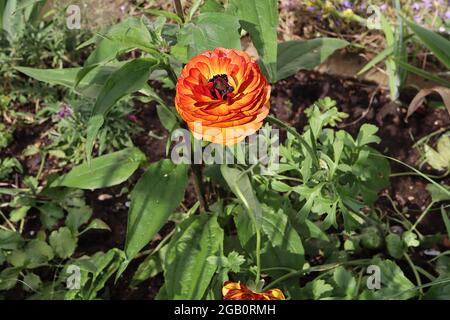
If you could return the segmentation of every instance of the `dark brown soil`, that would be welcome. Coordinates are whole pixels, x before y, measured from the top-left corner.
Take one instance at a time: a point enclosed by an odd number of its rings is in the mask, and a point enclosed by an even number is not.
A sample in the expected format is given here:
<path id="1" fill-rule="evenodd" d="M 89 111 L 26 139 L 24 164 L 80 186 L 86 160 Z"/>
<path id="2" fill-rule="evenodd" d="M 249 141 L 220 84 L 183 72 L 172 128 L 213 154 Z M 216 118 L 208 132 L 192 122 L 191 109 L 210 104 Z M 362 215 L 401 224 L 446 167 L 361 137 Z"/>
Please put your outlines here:
<path id="1" fill-rule="evenodd" d="M 442 127 L 450 126 L 450 117 L 445 110 L 425 109 L 420 110 L 410 118 L 408 122 L 405 121 L 406 107 L 389 103 L 387 92 L 379 88 L 376 84 L 359 82 L 353 79 L 347 79 L 311 72 L 300 72 L 295 76 L 281 81 L 273 87 L 271 100 L 272 106 L 272 113 L 301 131 L 306 122 L 303 110 L 319 98 L 329 96 L 338 102 L 338 107 L 350 115 L 340 126 L 355 136 L 363 123 L 373 123 L 380 127 L 379 135 L 383 140 L 376 148 L 382 152 L 414 166 L 420 155 L 411 147 L 418 139 Z M 120 195 L 121 188 L 126 185 L 130 190 L 142 172 L 136 172 L 128 182 L 116 187 L 86 193 L 88 203 L 93 209 L 94 217 L 102 219 L 110 226 L 112 232 L 102 231 L 90 231 L 80 237 L 76 256 L 109 250 L 114 247 L 123 248 L 126 233 L 128 202 L 127 194 Z M 166 138 L 168 134 L 158 120 L 154 103 L 145 104 L 137 102 L 135 113 L 138 125 L 145 129 L 134 140 L 135 144 L 146 154 L 149 161 L 153 162 L 166 157 Z M 426 184 L 421 178 L 413 176 L 392 177 L 390 189 L 386 190 L 399 210 L 407 209 L 412 220 L 429 204 L 430 197 L 425 189 Z M 116 285 L 110 285 L 111 291 L 106 294 L 113 299 L 150 299 L 154 298 L 163 282 L 162 275 L 144 282 L 136 288 L 130 289 L 129 283 L 139 264 L 144 258 L 133 261 Z M 15 156 L 21 158 L 26 173 L 35 173 L 40 162 L 39 157 L 24 157 L 20 154 L 28 144 L 39 142 L 40 134 L 49 128 L 47 124 L 36 126 L 18 126 L 14 133 L 14 141 L 2 156 Z M 419 229 L 426 235 L 442 231 L 444 227 L 436 215 L 429 214 Z M 26 232 L 39 230 L 40 224 L 36 213 L 31 213 L 26 225 Z M 188 208 L 196 202 L 192 181 L 186 191 L 184 203 Z M 173 228 L 173 224 L 167 224 L 146 249 L 155 247 L 161 239 Z M 376 206 L 388 214 L 394 214 L 392 203 L 381 197 Z M 160 94 L 168 103 L 172 103 L 175 92 L 156 87 Z M 406 106 L 413 96 L 412 92 L 401 96 Z M 404 167 L 391 163 L 393 172 L 407 171 Z M 163 139 L 154 138 L 147 135 L 150 131 Z M 15 290 L 13 299 L 21 297 Z M 46 170 L 51 169 L 51 163 L 46 166 Z M 426 172 L 433 173 L 429 168 L 425 168 Z M 448 177 L 445 183 L 450 183 Z"/>

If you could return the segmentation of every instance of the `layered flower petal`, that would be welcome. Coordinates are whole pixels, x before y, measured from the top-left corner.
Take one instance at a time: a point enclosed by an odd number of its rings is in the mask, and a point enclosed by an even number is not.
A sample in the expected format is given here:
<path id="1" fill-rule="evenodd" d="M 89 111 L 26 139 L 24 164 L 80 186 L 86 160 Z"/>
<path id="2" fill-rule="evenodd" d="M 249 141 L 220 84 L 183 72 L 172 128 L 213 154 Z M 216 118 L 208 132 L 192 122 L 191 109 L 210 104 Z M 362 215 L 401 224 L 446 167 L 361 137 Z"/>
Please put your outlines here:
<path id="1" fill-rule="evenodd" d="M 175 103 L 177 111 L 186 122 L 196 138 L 222 144 L 234 144 L 242 141 L 245 137 L 254 133 L 262 126 L 264 118 L 269 114 L 270 86 L 257 65 L 245 52 L 233 49 L 217 48 L 215 50 L 207 51 L 191 59 L 182 71 L 177 83 Z"/>
<path id="2" fill-rule="evenodd" d="M 260 293 L 252 291 L 244 284 L 228 281 L 224 283 L 224 287 L 222 288 L 222 292 L 224 300 L 285 300 L 285 296 L 280 289 L 272 289 L 265 292 Z"/>

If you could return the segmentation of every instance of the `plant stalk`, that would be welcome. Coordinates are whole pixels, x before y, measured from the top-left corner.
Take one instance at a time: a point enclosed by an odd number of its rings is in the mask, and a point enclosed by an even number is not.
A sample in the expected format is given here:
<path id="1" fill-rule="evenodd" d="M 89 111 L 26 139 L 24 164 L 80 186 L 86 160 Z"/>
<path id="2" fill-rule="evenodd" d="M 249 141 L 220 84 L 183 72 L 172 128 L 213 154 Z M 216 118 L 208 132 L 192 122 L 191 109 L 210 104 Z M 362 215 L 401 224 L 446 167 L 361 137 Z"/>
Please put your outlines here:
<path id="1" fill-rule="evenodd" d="M 203 181 L 202 176 L 202 169 L 200 164 L 196 164 L 192 163 L 191 168 L 194 174 L 194 189 L 197 197 L 200 204 L 200 212 L 202 213 L 208 211 L 209 209 L 206 201 L 205 194 L 204 186 L 202 182 Z"/>
<path id="2" fill-rule="evenodd" d="M 256 257 L 257 271 L 255 283 L 257 286 L 259 282 L 261 277 L 261 263 L 260 259 L 261 243 L 261 233 L 260 228 L 256 228 Z"/>
<path id="3" fill-rule="evenodd" d="M 180 0 L 173 0 L 175 8 L 177 14 L 180 18 L 183 23 L 185 22 L 183 11 L 183 8 Z"/>
<path id="4" fill-rule="evenodd" d="M 269 123 L 274 124 L 286 130 L 296 137 L 299 141 L 305 148 L 308 152 L 312 158 L 317 168 L 319 168 L 319 161 L 317 155 L 310 145 L 305 140 L 300 133 L 299 133 L 293 128 L 288 125 L 282 121 L 271 115 L 270 115 L 266 118 Z"/>

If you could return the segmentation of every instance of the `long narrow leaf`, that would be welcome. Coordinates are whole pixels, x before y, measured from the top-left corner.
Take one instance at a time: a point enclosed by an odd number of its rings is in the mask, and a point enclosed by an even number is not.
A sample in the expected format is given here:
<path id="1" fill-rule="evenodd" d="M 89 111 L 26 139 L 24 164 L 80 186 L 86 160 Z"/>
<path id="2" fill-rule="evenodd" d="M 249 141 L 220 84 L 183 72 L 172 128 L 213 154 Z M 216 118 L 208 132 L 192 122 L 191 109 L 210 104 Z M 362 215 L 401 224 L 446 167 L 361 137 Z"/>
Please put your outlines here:
<path id="1" fill-rule="evenodd" d="M 405 19 L 406 22 L 411 29 L 426 47 L 433 52 L 438 59 L 448 68 L 450 68 L 450 41 L 441 36 L 437 33 L 424 28 Z"/>
<path id="2" fill-rule="evenodd" d="M 402 68 L 408 71 L 416 74 L 424 78 L 437 83 L 438 84 L 448 87 L 450 87 L 450 81 L 447 80 L 430 73 L 424 70 L 418 68 L 402 61 L 394 58 L 395 62 Z"/>

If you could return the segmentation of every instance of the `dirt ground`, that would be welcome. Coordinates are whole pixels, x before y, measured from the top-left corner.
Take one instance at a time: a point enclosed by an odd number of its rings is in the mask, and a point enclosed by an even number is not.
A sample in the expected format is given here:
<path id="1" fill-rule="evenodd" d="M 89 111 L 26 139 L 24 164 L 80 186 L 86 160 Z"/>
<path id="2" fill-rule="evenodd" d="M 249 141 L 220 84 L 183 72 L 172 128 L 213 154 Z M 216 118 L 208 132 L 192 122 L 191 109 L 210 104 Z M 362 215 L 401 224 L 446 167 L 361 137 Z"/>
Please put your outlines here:
<path id="1" fill-rule="evenodd" d="M 355 135 L 363 123 L 372 123 L 380 127 L 379 135 L 382 139 L 381 145 L 375 146 L 379 151 L 412 165 L 416 165 L 420 155 L 411 145 L 420 138 L 438 129 L 450 126 L 450 117 L 446 110 L 427 108 L 421 109 L 405 122 L 406 108 L 388 102 L 387 92 L 374 83 L 363 82 L 348 78 L 341 78 L 311 71 L 303 72 L 279 82 L 272 88 L 271 105 L 271 112 L 279 118 L 301 131 L 306 122 L 303 110 L 319 98 L 329 96 L 337 101 L 339 109 L 351 115 L 339 127 Z M 80 238 L 76 256 L 95 253 L 100 250 L 106 251 L 114 247 L 123 247 L 126 233 L 127 211 L 127 195 L 119 195 L 121 186 L 87 193 L 87 202 L 93 209 L 94 217 L 102 219 L 111 227 L 112 231 L 89 231 Z M 391 187 L 383 192 L 390 195 L 399 211 L 406 209 L 412 213 L 409 218 L 414 219 L 429 203 L 431 199 L 425 188 L 426 184 L 421 178 L 412 176 L 391 177 Z M 149 137 L 147 132 L 151 131 L 159 136 L 167 136 L 167 132 L 161 125 L 157 117 L 154 103 L 137 103 L 135 113 L 139 123 L 145 130 L 134 138 L 134 142 L 146 155 L 150 162 L 165 158 L 165 141 Z M 133 262 L 119 281 L 109 294 L 112 299 L 153 299 L 163 282 L 161 275 L 143 283 L 133 290 L 128 287 L 130 281 L 142 258 Z M 18 157 L 23 160 L 25 173 L 35 174 L 40 162 L 39 156 L 28 157 L 24 158 L 21 154 L 26 145 L 36 142 L 50 124 L 44 124 L 36 126 L 26 126 L 18 128 L 14 133 L 14 142 L 7 150 L 5 155 Z M 438 217 L 430 213 L 418 229 L 425 235 L 443 231 L 444 226 L 432 222 Z M 40 229 L 38 213 L 31 211 L 25 226 L 25 237 Z M 385 214 L 394 214 L 393 204 L 384 197 L 380 197 L 377 205 Z M 191 182 L 186 192 L 184 204 L 189 207 L 196 201 Z M 168 223 L 149 246 L 149 248 L 156 246 L 160 239 L 174 227 Z M 165 100 L 172 102 L 174 92 L 166 90 L 153 84 Z M 406 103 L 413 98 L 413 92 L 405 92 L 402 97 Z M 393 172 L 406 171 L 401 166 L 391 163 Z M 138 171 L 130 180 L 130 184 L 134 184 L 140 173 Z M 51 169 L 53 163 L 49 162 L 45 169 Z M 434 173 L 430 168 L 425 168 L 425 172 Z M 18 292 L 11 292 L 16 300 Z M 450 179 L 446 178 L 446 183 L 450 183 Z M 113 197 L 104 197 L 105 194 Z"/>

